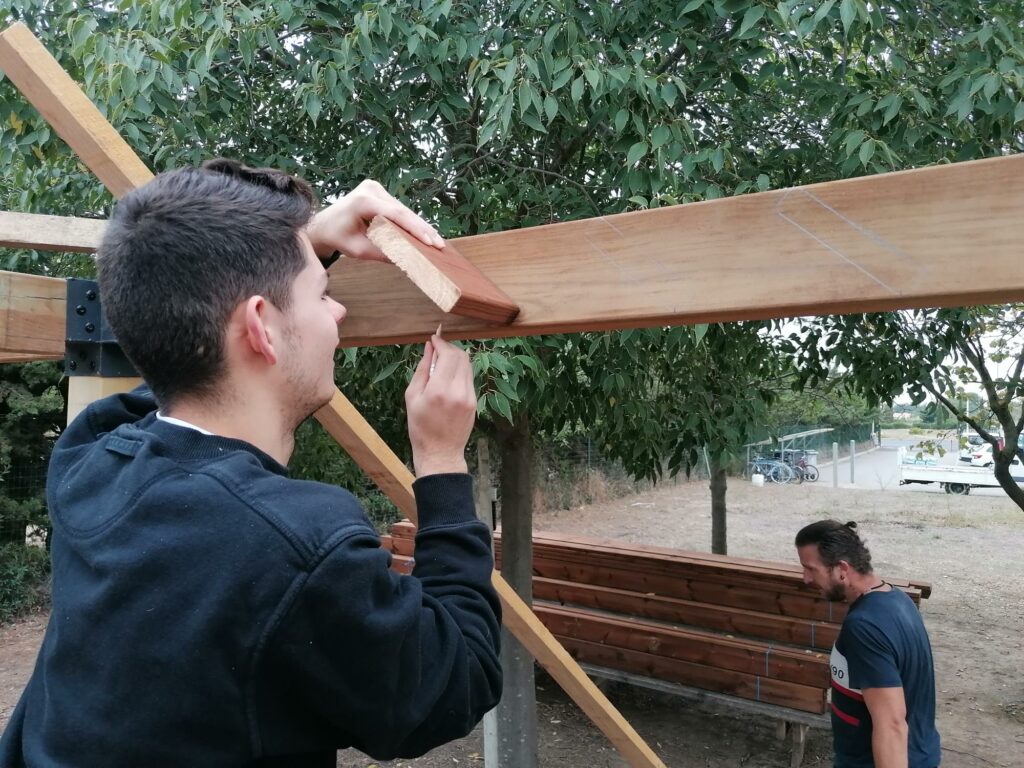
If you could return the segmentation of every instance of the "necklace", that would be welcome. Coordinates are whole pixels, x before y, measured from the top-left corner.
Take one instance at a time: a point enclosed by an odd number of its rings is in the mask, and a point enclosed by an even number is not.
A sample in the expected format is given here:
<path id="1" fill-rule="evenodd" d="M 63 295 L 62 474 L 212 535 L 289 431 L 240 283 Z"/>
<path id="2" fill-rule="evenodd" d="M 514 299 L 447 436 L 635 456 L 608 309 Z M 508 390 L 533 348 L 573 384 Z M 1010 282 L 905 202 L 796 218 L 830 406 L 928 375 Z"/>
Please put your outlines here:
<path id="1" fill-rule="evenodd" d="M 889 583 L 883 580 L 878 584 L 865 590 L 865 593 L 873 591 L 878 590 L 884 587 Z"/>

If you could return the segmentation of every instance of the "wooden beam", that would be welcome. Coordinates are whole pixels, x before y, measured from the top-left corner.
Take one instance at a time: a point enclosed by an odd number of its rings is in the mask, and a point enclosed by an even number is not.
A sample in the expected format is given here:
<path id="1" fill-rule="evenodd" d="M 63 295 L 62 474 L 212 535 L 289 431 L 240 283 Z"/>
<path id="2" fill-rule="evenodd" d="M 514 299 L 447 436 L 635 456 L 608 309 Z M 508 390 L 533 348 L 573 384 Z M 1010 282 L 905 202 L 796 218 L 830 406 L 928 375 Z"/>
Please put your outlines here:
<path id="1" fill-rule="evenodd" d="M 49 52 L 23 23 L 17 21 L 0 34 L 0 68 L 33 106 L 40 112 L 50 125 L 115 196 L 119 197 L 153 177 L 150 171 Z"/>
<path id="2" fill-rule="evenodd" d="M 25 353 L 4 352 L 0 351 L 0 364 L 21 363 L 48 360 L 59 360 L 63 358 L 63 355 L 45 355 Z"/>
<path id="3" fill-rule="evenodd" d="M 578 638 L 562 637 L 562 641 L 576 659 L 586 663 L 698 687 L 756 701 L 769 703 L 813 713 L 823 713 L 826 708 L 826 688 L 799 684 L 731 670 L 723 670 L 693 662 L 669 658 L 639 650 L 620 648 Z"/>
<path id="4" fill-rule="evenodd" d="M 821 314 L 1009 302 L 1024 300 L 1024 260 L 1019 256 L 1024 227 L 1024 154 L 941 166 L 451 240 L 455 247 L 521 307 L 515 322 L 503 327 L 445 314 L 405 281 L 385 280 L 389 265 L 344 259 L 332 268 L 331 294 L 349 308 L 341 343 L 352 346 L 423 340 L 443 319 L 447 338 L 481 338 Z"/>
<path id="5" fill-rule="evenodd" d="M 744 638 L 734 638 L 704 630 L 665 625 L 643 620 L 595 613 L 584 609 L 537 604 L 534 608 L 535 613 L 556 636 L 575 638 L 619 648 L 636 650 L 725 670 L 729 670 L 822 688 L 829 687 L 829 658 L 827 653 L 803 650 Z"/>
<path id="6" fill-rule="evenodd" d="M 91 253 L 97 250 L 106 224 L 104 220 L 8 212 L 0 210 L 0 247 L 17 248 L 26 248 L 49 251 L 62 251 Z"/>
<path id="7" fill-rule="evenodd" d="M 31 359 L 58 359 L 64 356 L 66 288 L 66 282 L 61 279 L 10 272 L 0 272 L 0 355 Z"/>
<path id="8" fill-rule="evenodd" d="M 341 446 L 409 520 L 415 520 L 417 515 L 416 505 L 412 489 L 413 476 L 404 464 L 379 436 L 340 390 L 336 390 L 335 395 L 329 403 L 316 412 L 315 416 L 322 426 Z"/>
<path id="9" fill-rule="evenodd" d="M 512 321 L 520 309 L 477 268 L 463 257 L 455 247 L 449 243 L 442 250 L 422 243 L 385 218 L 376 216 L 369 226 L 367 236 L 395 265 L 399 267 L 420 290 L 443 311 L 488 322 L 505 324 Z"/>
<path id="10" fill-rule="evenodd" d="M 678 625 L 702 627 L 732 634 L 827 650 L 831 648 L 838 634 L 839 624 L 790 617 L 774 614 L 605 587 L 561 581 L 537 576 L 533 580 L 533 592 L 535 599 L 591 608 L 623 615 L 631 615 L 653 619 Z M 391 543 L 396 546 L 400 540 L 396 539 Z"/>

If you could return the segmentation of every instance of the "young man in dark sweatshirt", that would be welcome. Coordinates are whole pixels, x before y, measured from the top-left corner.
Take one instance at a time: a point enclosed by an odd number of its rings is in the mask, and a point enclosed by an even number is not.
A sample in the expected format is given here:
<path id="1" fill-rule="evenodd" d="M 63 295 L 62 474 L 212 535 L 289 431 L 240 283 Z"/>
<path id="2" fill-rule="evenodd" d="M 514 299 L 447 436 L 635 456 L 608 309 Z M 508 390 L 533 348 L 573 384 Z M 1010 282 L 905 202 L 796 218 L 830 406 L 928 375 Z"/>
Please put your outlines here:
<path id="1" fill-rule="evenodd" d="M 165 172 L 118 203 L 98 254 L 100 291 L 107 317 L 122 347 L 149 386 L 91 404 L 68 428 L 53 451 L 47 495 L 53 524 L 53 608 L 36 668 L 0 743 L 1 766 L 334 766 L 338 748 L 355 747 L 376 758 L 411 757 L 467 733 L 500 698 L 499 603 L 490 583 L 493 562 L 487 529 L 474 515 L 464 451 L 474 420 L 476 399 L 468 357 L 435 334 L 405 392 L 420 524 L 413 576 L 397 576 L 358 502 L 344 489 L 288 478 L 295 428 L 333 396 L 334 350 L 346 309 L 327 294 L 327 275 L 319 259 L 337 250 L 365 258 L 381 258 L 365 237 L 366 221 L 383 213 L 428 243 L 438 241 L 433 230 L 372 182 L 311 218 L 313 194 L 305 182 L 278 172 L 218 160 L 204 168 Z"/>

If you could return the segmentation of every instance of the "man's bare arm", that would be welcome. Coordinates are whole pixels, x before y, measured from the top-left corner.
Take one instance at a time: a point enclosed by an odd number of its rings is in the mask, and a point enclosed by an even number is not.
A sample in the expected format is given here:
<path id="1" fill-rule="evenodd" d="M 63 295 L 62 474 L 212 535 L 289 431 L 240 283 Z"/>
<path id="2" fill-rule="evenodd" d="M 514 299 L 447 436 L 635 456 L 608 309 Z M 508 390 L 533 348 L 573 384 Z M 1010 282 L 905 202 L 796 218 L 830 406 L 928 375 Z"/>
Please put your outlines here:
<path id="1" fill-rule="evenodd" d="M 872 745 L 875 768 L 908 768 L 908 736 L 909 730 L 906 718 L 906 705 L 903 687 L 888 687 L 886 688 L 867 688 L 863 690 L 864 700 L 871 716 L 873 726 Z"/>

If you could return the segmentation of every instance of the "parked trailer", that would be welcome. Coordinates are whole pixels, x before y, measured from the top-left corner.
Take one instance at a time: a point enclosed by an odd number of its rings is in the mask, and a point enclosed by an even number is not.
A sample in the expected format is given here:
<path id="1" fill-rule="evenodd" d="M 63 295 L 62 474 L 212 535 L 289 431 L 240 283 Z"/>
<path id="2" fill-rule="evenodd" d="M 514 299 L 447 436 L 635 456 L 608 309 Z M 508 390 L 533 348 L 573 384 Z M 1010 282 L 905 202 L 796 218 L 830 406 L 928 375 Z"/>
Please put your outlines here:
<path id="1" fill-rule="evenodd" d="M 992 467 L 970 467 L 951 465 L 939 465 L 935 459 L 917 459 L 908 457 L 906 449 L 901 447 L 898 451 L 898 477 L 900 485 L 938 483 L 948 494 L 967 495 L 973 487 L 1000 487 Z M 1015 458 L 1011 468 L 1011 475 L 1018 484 L 1024 483 L 1024 469 L 1019 458 Z"/>

